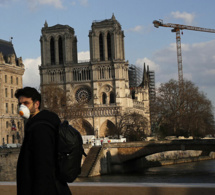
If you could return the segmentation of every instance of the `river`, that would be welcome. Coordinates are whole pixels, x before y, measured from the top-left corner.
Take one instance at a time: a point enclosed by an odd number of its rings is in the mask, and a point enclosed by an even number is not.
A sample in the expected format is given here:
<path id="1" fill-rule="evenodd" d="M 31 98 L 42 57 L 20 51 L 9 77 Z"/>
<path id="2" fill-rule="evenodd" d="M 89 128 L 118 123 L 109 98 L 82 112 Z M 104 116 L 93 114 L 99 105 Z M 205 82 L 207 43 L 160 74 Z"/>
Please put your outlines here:
<path id="1" fill-rule="evenodd" d="M 209 160 L 205 161 L 195 162 L 189 163 L 172 165 L 157 167 L 150 168 L 143 170 L 141 170 L 137 173 L 123 174 L 111 175 L 107 175 L 88 178 L 77 178 L 75 182 L 118 182 L 118 183 L 122 182 L 126 182 L 149 183 L 215 183 L 215 160 Z"/>

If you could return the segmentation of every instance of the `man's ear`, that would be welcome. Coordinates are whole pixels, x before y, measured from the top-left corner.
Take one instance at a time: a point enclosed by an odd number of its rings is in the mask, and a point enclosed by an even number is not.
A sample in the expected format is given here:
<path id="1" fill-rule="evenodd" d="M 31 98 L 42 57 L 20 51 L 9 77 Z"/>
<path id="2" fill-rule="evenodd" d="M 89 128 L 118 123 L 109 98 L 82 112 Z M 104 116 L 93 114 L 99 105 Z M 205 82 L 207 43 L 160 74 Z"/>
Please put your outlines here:
<path id="1" fill-rule="evenodd" d="M 37 101 L 34 103 L 36 109 L 39 109 L 40 103 L 41 102 Z"/>

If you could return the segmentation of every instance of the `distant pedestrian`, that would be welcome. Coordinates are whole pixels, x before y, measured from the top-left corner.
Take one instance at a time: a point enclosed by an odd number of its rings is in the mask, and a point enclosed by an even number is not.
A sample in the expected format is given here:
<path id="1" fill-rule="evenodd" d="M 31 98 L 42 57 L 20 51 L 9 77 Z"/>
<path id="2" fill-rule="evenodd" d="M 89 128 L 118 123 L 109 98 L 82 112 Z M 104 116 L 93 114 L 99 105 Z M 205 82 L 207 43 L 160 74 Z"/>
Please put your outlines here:
<path id="1" fill-rule="evenodd" d="M 71 193 L 67 183 L 59 181 L 56 174 L 57 168 L 57 154 L 56 150 L 57 148 L 56 144 L 57 132 L 58 125 L 60 124 L 60 120 L 58 116 L 54 113 L 46 110 L 40 111 L 41 101 L 41 96 L 36 89 L 30 87 L 26 87 L 16 91 L 15 95 L 18 100 L 19 104 L 20 115 L 27 120 L 25 127 L 25 133 L 23 143 L 20 152 L 17 165 L 17 195 L 71 195 Z M 56 128 L 56 131 L 48 125 L 43 123 L 37 123 L 40 121 L 46 121 L 53 124 Z"/>

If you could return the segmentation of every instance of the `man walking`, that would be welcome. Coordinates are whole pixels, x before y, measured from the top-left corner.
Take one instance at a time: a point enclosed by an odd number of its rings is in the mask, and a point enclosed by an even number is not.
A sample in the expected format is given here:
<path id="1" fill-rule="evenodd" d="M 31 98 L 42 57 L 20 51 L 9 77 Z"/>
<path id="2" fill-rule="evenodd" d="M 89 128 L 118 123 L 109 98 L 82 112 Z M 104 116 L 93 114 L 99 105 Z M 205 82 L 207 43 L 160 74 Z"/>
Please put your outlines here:
<path id="1" fill-rule="evenodd" d="M 20 152 L 17 165 L 17 195 L 72 195 L 66 182 L 62 182 L 57 179 L 57 149 L 56 142 L 58 134 L 57 130 L 60 123 L 60 119 L 55 113 L 45 110 L 40 111 L 41 101 L 41 96 L 36 89 L 30 87 L 26 87 L 16 91 L 15 95 L 18 100 L 19 104 L 20 115 L 27 120 L 25 127 L 25 133 L 23 143 Z M 40 121 L 45 121 L 50 123 L 57 128 L 55 129 L 46 124 Z"/>

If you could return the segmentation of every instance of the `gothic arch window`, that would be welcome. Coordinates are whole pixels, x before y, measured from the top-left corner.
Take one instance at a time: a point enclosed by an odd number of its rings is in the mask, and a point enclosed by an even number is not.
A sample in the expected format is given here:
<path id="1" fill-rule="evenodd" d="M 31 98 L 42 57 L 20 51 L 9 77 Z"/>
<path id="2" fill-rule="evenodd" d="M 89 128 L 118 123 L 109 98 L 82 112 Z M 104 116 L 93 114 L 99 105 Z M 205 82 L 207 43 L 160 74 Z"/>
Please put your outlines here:
<path id="1" fill-rule="evenodd" d="M 79 81 L 90 80 L 91 78 L 91 71 L 89 67 L 85 67 L 81 68 L 74 68 L 72 72 L 73 72 L 73 81 Z"/>
<path id="2" fill-rule="evenodd" d="M 49 74 L 49 76 L 50 82 L 54 82 L 55 80 L 55 72 L 53 71 L 54 72 L 50 71 Z"/>
<path id="3" fill-rule="evenodd" d="M 112 67 L 110 65 L 108 68 L 107 66 L 108 74 L 108 78 L 113 78 L 112 73 Z"/>
<path id="4" fill-rule="evenodd" d="M 77 70 L 73 69 L 73 81 L 76 81 L 77 80 L 76 71 Z"/>
<path id="5" fill-rule="evenodd" d="M 62 71 L 59 72 L 60 76 L 60 81 L 62 81 L 63 83 L 64 79 L 64 72 Z"/>
<path id="6" fill-rule="evenodd" d="M 59 37 L 58 42 L 59 56 L 59 64 L 63 64 L 63 42 L 61 37 Z"/>
<path id="7" fill-rule="evenodd" d="M 110 104 L 115 103 L 115 99 L 114 92 L 111 92 L 110 95 Z"/>
<path id="8" fill-rule="evenodd" d="M 54 38 L 52 37 L 50 41 L 50 49 L 51 61 L 51 65 L 54 65 L 55 63 L 55 49 Z"/>
<path id="9" fill-rule="evenodd" d="M 106 104 L 107 102 L 107 97 L 106 93 L 102 93 L 102 104 Z"/>
<path id="10" fill-rule="evenodd" d="M 100 79 L 104 79 L 105 77 L 105 72 L 104 67 L 100 67 Z"/>
<path id="11" fill-rule="evenodd" d="M 111 50 L 111 37 L 109 32 L 108 31 L 107 38 L 107 46 L 108 56 L 108 60 L 111 60 L 112 59 Z"/>
<path id="12" fill-rule="evenodd" d="M 103 61 L 104 59 L 104 52 L 103 47 L 104 49 L 103 37 L 102 33 L 100 33 L 99 38 L 99 45 L 100 57 L 100 61 Z"/>

